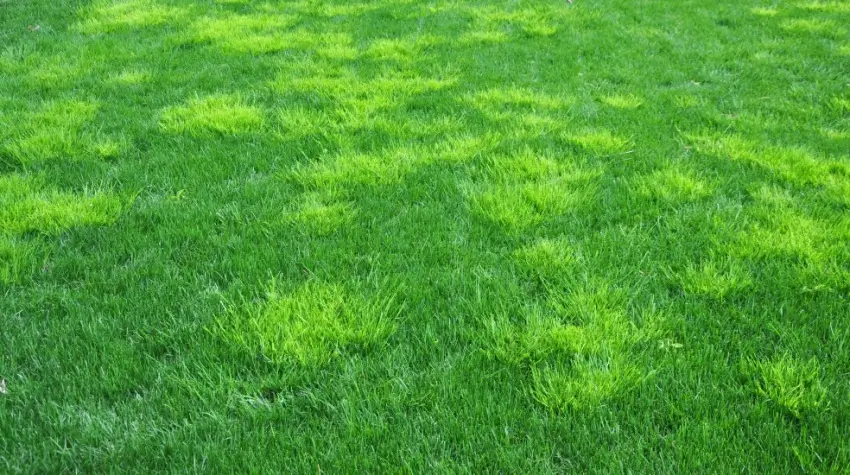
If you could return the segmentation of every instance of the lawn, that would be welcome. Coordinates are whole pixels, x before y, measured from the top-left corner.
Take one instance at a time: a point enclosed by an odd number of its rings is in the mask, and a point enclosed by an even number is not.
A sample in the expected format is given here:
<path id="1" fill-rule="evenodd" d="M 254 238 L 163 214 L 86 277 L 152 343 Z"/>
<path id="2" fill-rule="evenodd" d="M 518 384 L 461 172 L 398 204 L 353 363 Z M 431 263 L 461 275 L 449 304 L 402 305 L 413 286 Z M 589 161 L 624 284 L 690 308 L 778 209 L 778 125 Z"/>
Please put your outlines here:
<path id="1" fill-rule="evenodd" d="M 0 378 L 0 472 L 417 473 L 848 473 L 850 469 L 850 2 L 805 0 L 362 0 L 0 0 Z"/>

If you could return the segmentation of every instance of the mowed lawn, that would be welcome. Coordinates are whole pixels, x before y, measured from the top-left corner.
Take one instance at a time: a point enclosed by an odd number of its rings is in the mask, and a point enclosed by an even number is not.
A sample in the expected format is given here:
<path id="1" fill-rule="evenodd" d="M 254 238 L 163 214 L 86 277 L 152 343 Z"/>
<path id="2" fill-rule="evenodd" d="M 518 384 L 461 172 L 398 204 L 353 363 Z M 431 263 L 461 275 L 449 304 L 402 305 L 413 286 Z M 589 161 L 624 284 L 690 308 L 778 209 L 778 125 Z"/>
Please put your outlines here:
<path id="1" fill-rule="evenodd" d="M 0 472 L 415 473 L 848 473 L 850 469 L 850 2 L 843 0 L 491 0 L 194 0 L 0 0 L 0 379 Z"/>

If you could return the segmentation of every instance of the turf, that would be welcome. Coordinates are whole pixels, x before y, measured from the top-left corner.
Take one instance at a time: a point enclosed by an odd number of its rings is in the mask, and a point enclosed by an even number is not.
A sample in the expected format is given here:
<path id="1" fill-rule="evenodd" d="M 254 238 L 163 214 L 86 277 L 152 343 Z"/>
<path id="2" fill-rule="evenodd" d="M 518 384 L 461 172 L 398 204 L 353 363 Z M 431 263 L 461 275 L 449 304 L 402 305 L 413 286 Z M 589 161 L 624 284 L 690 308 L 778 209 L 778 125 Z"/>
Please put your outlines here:
<path id="1" fill-rule="evenodd" d="M 850 463 L 850 3 L 843 0 L 679 0 L 492 0 L 301 0 L 258 2 L 234 0 L 0 0 L 0 378 L 0 472 L 422 472 L 848 473 Z"/>

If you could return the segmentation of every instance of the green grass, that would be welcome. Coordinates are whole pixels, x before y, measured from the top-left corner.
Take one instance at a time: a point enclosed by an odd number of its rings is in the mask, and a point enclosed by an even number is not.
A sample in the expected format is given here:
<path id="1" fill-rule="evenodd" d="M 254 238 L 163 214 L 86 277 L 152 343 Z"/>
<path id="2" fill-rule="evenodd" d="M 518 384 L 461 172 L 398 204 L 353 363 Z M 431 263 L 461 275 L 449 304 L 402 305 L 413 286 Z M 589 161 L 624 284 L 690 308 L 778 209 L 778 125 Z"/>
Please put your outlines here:
<path id="1" fill-rule="evenodd" d="M 509 473 L 848 473 L 850 466 L 850 3 L 843 0 L 684 0 L 673 2 L 598 0 L 249 1 L 245 0 L 0 0 L 0 377 L 8 383 L 0 398 L 0 473 L 84 472 Z"/>

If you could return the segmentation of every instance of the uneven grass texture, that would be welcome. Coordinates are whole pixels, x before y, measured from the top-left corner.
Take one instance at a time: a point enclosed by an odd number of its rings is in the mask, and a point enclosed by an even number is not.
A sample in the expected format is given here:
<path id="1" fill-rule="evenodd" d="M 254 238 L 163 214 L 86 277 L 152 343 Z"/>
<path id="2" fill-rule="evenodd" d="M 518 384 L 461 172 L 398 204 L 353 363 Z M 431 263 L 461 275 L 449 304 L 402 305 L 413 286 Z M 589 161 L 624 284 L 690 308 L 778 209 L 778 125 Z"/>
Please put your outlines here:
<path id="1" fill-rule="evenodd" d="M 574 0 L 365 0 L 62 0 L 0 0 L 0 379 L 0 473 L 112 472 L 305 473 L 848 473 L 850 466 L 850 4 L 845 0 Z"/>

